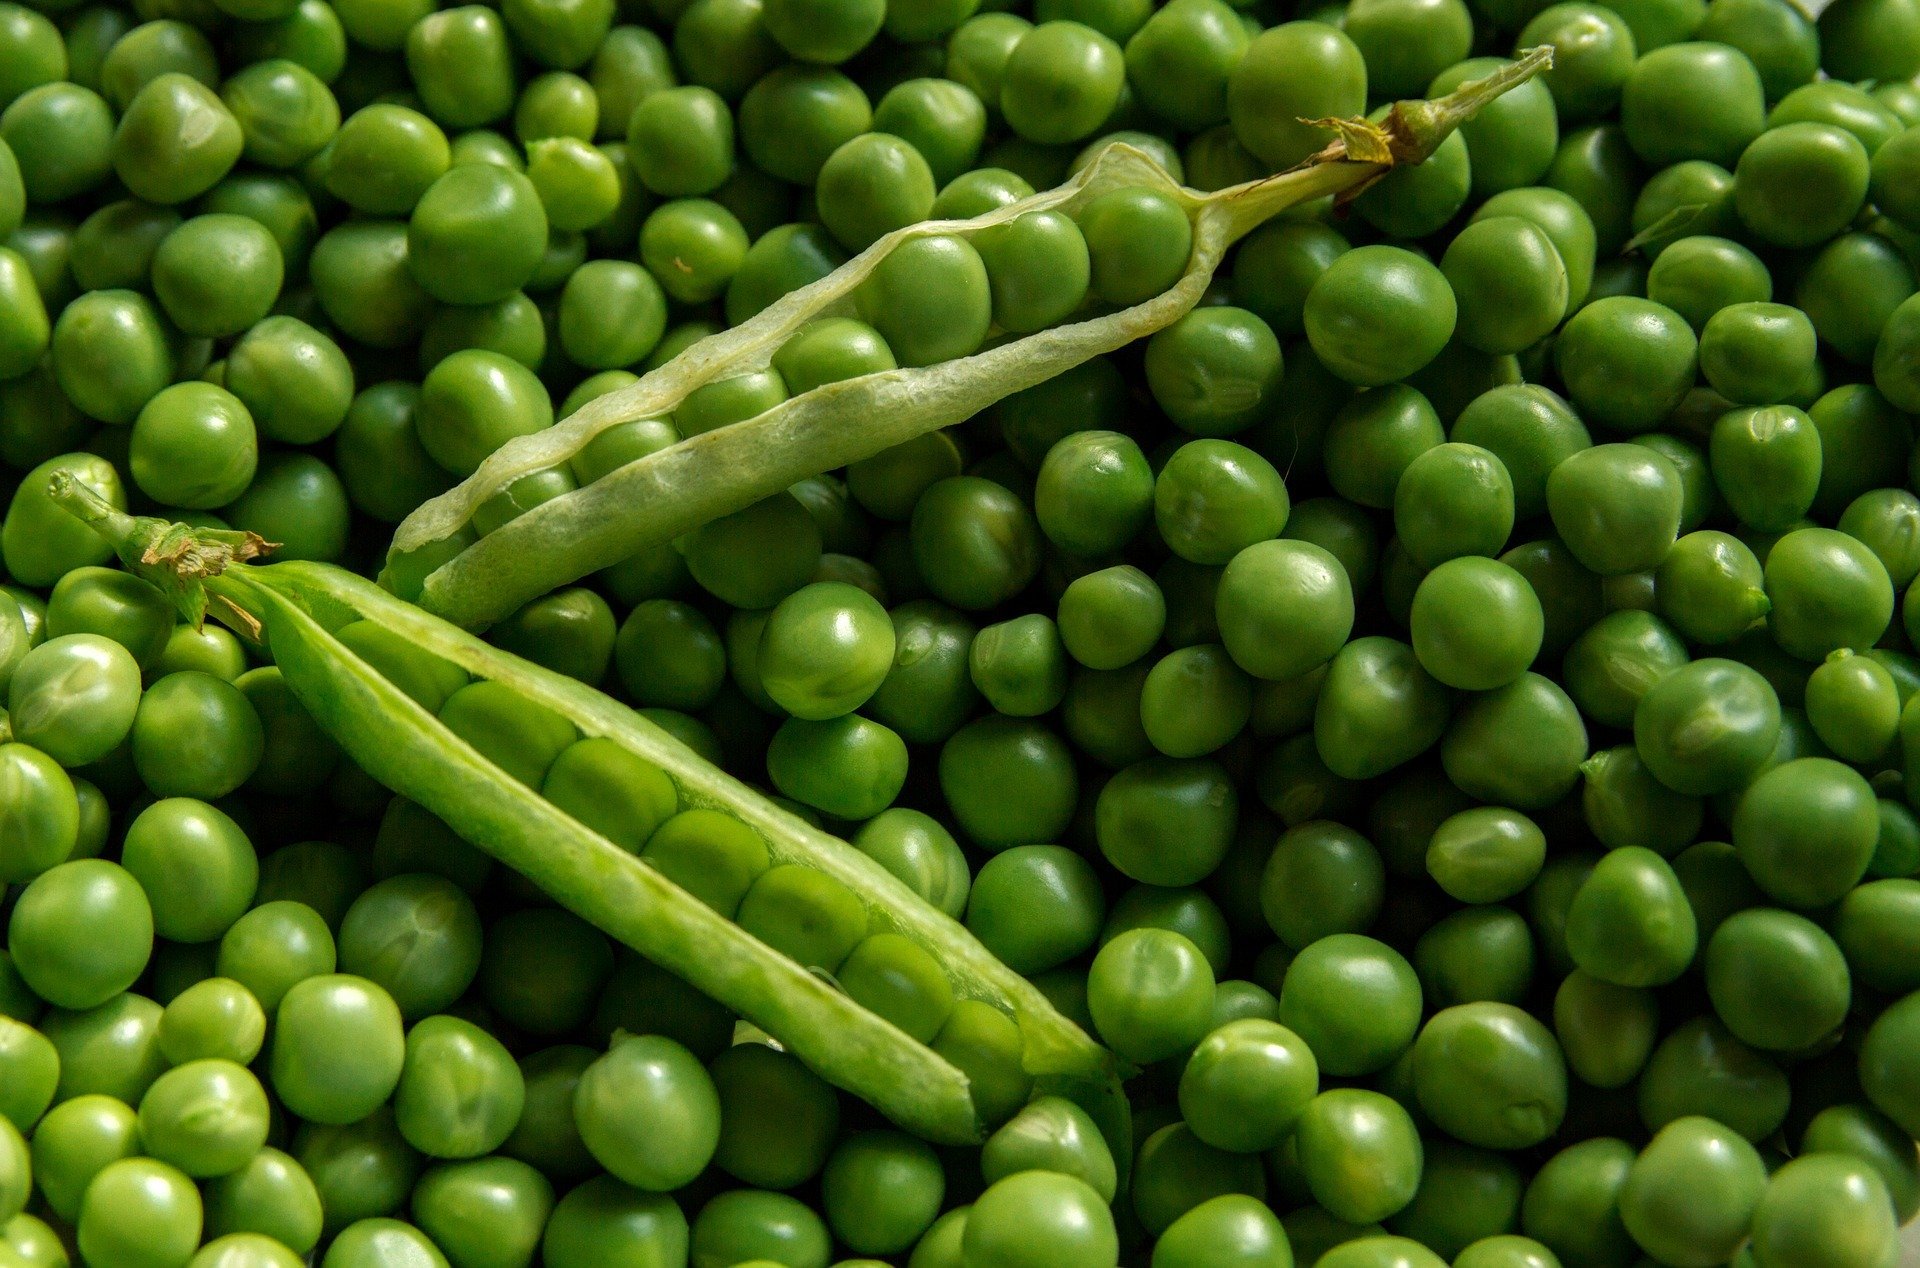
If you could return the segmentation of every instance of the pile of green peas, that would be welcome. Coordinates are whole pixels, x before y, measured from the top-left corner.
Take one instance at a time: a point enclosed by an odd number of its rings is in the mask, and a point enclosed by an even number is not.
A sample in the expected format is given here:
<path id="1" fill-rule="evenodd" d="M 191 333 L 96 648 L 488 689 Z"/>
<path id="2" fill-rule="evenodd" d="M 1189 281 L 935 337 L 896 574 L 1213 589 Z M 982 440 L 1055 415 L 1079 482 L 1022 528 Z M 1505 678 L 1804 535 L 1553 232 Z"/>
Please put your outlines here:
<path id="1" fill-rule="evenodd" d="M 829 1268 L 1633 1268 L 1881 1268 L 1920 1199 L 1920 740 L 1920 454 L 1920 2 L 1839 0 L 1811 20 L 1788 0 L 516 0 L 442 8 L 417 0 L 0 0 L 0 698 L 0 1268 Z M 1013 1022 L 952 992 L 924 950 L 866 927 L 856 894 L 783 865 L 738 821 L 680 804 L 660 771 L 367 624 L 339 636 L 495 764 L 968 1071 L 993 1134 L 978 1148 L 936 1147 L 902 1132 L 680 980 L 619 947 L 346 760 L 246 638 L 189 623 L 46 495 L 57 470 L 134 510 L 258 531 L 286 557 L 375 569 L 392 526 L 487 458 L 837 267 L 894 228 L 1008 207 L 1123 139 L 1203 191 L 1287 169 L 1327 142 L 1310 120 L 1445 91 L 1540 43 L 1556 65 L 1346 205 L 1304 207 L 1241 241 L 1198 308 L 1155 336 L 1012 396 L 981 416 L 797 486 L 528 605 L 487 633 L 493 643 L 618 696 L 711 760 L 847 839 L 968 930 L 1128 1063 L 1132 1136 L 1010 1066 Z M 1123 190 L 1077 210 L 915 243 L 755 372 L 713 383 L 482 506 L 475 533 L 663 447 L 849 376 L 941 361 L 1160 293 L 1186 266 L 1191 230 L 1171 199 Z"/>

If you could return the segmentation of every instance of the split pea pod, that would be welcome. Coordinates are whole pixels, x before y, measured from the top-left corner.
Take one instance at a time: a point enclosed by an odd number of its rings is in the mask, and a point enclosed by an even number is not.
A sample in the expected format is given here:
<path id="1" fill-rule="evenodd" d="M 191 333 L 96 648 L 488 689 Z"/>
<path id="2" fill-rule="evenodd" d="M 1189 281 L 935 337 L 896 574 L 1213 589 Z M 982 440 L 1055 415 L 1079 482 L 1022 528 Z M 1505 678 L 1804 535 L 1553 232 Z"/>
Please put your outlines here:
<path id="1" fill-rule="evenodd" d="M 334 566 L 294 561 L 246 567 L 267 545 L 251 534 L 192 528 L 120 513 L 69 476 L 59 475 L 52 496 L 114 543 L 128 567 L 168 592 L 191 621 L 212 613 L 264 647 L 313 718 L 372 777 L 440 817 L 458 834 L 535 883 L 554 900 L 760 1027 L 828 1080 L 867 1100 L 900 1125 L 936 1142 L 975 1142 L 1019 1108 L 1035 1085 L 1104 1099 L 1120 1074 L 1115 1059 L 954 922 L 852 846 L 811 826 L 720 771 L 628 707 L 579 682 L 514 657 Z"/>
<path id="2" fill-rule="evenodd" d="M 728 330 L 703 339 L 633 385 L 590 401 L 559 425 L 511 440 L 483 459 L 462 484 L 416 509 L 395 532 L 386 580 L 397 592 L 461 626 L 480 629 L 545 593 L 775 495 L 802 480 L 965 420 L 997 401 L 1168 326 L 1197 304 L 1233 242 L 1289 208 L 1327 197 L 1349 197 L 1396 166 L 1419 162 L 1487 102 L 1550 65 L 1552 51 L 1541 47 L 1436 101 L 1399 102 L 1383 121 L 1328 120 L 1336 139 L 1299 168 L 1207 194 L 1182 187 L 1144 153 L 1121 143 L 1109 146 L 1067 184 L 969 219 L 931 221 L 890 232 L 847 263 Z M 877 341 L 875 361 L 833 382 L 794 372 L 795 348 L 820 322 L 868 322 Z M 1058 276 L 1040 245 L 1049 236 L 1078 246 L 1092 268 L 1073 294 L 1050 306 L 1028 301 Z M 1102 242 L 1127 263 L 1102 280 Z M 1033 252 L 1010 249 L 1016 234 L 1032 237 Z"/>

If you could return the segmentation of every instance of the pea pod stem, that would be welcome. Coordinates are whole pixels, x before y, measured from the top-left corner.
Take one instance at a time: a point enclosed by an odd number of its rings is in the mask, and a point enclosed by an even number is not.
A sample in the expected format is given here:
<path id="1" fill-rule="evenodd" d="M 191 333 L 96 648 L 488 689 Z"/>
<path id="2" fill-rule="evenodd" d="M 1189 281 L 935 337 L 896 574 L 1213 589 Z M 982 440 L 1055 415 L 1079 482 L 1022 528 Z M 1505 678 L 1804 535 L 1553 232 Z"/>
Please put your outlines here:
<path id="1" fill-rule="evenodd" d="M 629 387 L 595 399 L 554 427 L 503 445 L 464 483 L 417 508 L 396 530 L 392 554 L 402 556 L 457 537 L 481 504 L 523 476 L 563 463 L 608 426 L 668 415 L 689 392 L 712 381 L 763 368 L 785 339 L 814 318 L 852 314 L 854 292 L 885 256 L 915 238 L 950 234 L 968 236 L 1033 210 L 1073 211 L 1104 191 L 1145 187 L 1163 193 L 1188 211 L 1195 241 L 1186 271 L 1172 287 L 1141 304 L 993 345 L 972 356 L 930 366 L 901 368 L 821 386 L 748 420 L 688 438 L 522 514 L 461 550 L 425 577 L 420 605 L 466 628 L 484 628 L 525 602 L 816 475 L 968 418 L 997 401 L 1168 326 L 1198 303 L 1230 246 L 1252 229 L 1289 208 L 1329 196 L 1349 197 L 1397 166 L 1419 162 L 1486 103 L 1551 65 L 1551 49 L 1539 48 L 1438 100 L 1398 103 L 1383 122 L 1327 120 L 1336 139 L 1298 168 L 1208 194 L 1183 188 L 1139 150 L 1115 143 L 1065 185 L 971 220 L 928 222 L 893 231 L 831 274 L 784 297 L 751 320 L 700 341 Z"/>
<path id="2" fill-rule="evenodd" d="M 762 834 L 777 861 L 803 863 L 838 879 L 860 897 L 873 925 L 911 938 L 937 956 L 959 996 L 986 1001 L 1009 1013 L 1019 1026 L 1025 1070 L 1038 1078 L 1105 1086 L 1119 1074 L 1114 1058 L 959 926 L 854 847 L 815 828 L 711 765 L 632 710 L 586 685 L 510 655 L 339 568 L 297 561 L 241 568 L 267 546 L 253 534 L 189 528 L 121 513 L 66 474 L 55 476 L 52 495 L 115 544 L 128 568 L 171 593 L 184 615 L 196 621 L 210 611 L 264 644 L 295 695 L 323 729 L 373 778 L 439 816 L 461 835 L 599 929 L 675 973 L 765 1030 L 824 1077 L 874 1104 L 898 1124 L 934 1141 L 968 1144 L 986 1134 L 962 1070 L 850 999 L 831 982 L 775 951 L 495 766 L 332 635 L 343 624 L 365 619 L 569 719 L 584 736 L 611 739 L 672 777 L 684 806 L 722 809 Z"/>

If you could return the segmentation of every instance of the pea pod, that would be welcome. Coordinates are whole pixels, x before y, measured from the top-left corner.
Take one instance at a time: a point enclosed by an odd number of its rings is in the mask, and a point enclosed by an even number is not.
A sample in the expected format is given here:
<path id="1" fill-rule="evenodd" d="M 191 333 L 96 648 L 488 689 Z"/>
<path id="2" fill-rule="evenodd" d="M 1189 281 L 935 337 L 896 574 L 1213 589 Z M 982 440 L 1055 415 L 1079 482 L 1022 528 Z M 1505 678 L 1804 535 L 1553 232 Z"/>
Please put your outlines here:
<path id="1" fill-rule="evenodd" d="M 1360 120 L 1325 120 L 1337 139 L 1298 168 L 1205 195 L 1180 186 L 1144 152 L 1122 143 L 1111 144 L 1075 177 L 1057 188 L 966 221 L 929 221 L 893 231 L 825 277 L 786 296 L 750 320 L 700 341 L 632 385 L 590 401 L 559 425 L 505 443 L 459 486 L 423 504 L 398 527 L 389 558 L 393 576 L 427 570 L 417 598 L 426 609 L 468 628 L 482 628 L 540 595 L 781 491 L 798 480 L 854 462 L 933 430 L 958 423 L 1005 397 L 1170 325 L 1198 303 L 1231 244 L 1263 222 L 1293 206 L 1328 196 L 1351 197 L 1396 166 L 1419 162 L 1487 102 L 1549 66 L 1552 50 L 1541 47 L 1436 101 L 1401 102 L 1378 124 Z M 524 478 L 562 469 L 596 437 L 622 423 L 665 418 L 695 389 L 766 370 L 785 342 L 811 320 L 859 315 L 859 292 L 892 255 L 925 238 L 972 238 L 1029 212 L 1054 210 L 1072 217 L 1104 194 L 1144 188 L 1185 212 L 1193 240 L 1183 273 L 1164 291 L 1116 311 L 1084 306 L 1060 324 L 1020 337 L 993 326 L 978 351 L 929 365 L 884 369 L 805 390 L 739 422 L 687 437 L 533 506 L 501 525 L 475 513 Z"/>
<path id="2" fill-rule="evenodd" d="M 505 687 L 526 711 L 565 720 L 578 742 L 607 741 L 669 776 L 682 809 L 718 810 L 765 841 L 771 870 L 793 864 L 836 882 L 860 901 L 866 939 L 906 939 L 931 957 L 957 1002 L 990 1006 L 1017 1036 L 1017 1081 L 1067 1089 L 1095 1102 L 1112 1096 L 1120 1070 L 1117 1061 L 963 929 L 854 847 L 810 826 L 712 766 L 631 709 L 585 685 L 505 653 L 341 568 L 301 561 L 238 567 L 270 547 L 254 534 L 196 529 L 121 513 L 74 478 L 55 479 L 52 496 L 116 544 L 127 566 L 169 592 L 187 618 L 198 623 L 210 611 L 263 646 L 316 722 L 375 779 L 439 816 L 460 835 L 538 884 L 554 900 L 758 1025 L 829 1080 L 871 1102 L 900 1125 L 938 1142 L 979 1141 L 1013 1106 L 996 1105 L 934 1040 L 918 1039 L 854 999 L 831 975 L 790 958 L 544 796 L 537 786 L 480 751 L 410 693 L 335 634 L 364 621 L 472 681 Z"/>

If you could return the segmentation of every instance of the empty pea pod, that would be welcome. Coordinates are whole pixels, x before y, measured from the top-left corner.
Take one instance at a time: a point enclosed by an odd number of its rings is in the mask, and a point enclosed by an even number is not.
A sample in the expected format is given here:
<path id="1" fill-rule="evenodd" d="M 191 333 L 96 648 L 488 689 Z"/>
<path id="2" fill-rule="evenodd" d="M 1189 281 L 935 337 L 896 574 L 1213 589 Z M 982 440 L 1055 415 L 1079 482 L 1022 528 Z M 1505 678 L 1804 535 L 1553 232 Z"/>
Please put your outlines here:
<path id="1" fill-rule="evenodd" d="M 1263 222 L 1293 206 L 1328 196 L 1351 196 L 1394 167 L 1419 162 L 1485 103 L 1548 66 L 1552 52 L 1542 47 L 1434 102 L 1402 102 L 1380 122 L 1328 120 L 1336 139 L 1298 168 L 1207 194 L 1182 187 L 1145 153 L 1122 143 L 1109 146 L 1062 186 L 963 221 L 935 220 L 889 231 L 850 261 L 735 327 L 697 342 L 634 384 L 589 401 L 561 424 L 507 442 L 459 486 L 419 507 L 396 531 L 386 576 L 395 591 L 462 627 L 481 628 L 548 591 L 778 493 L 798 480 L 866 458 L 972 415 L 1004 397 L 1168 326 L 1199 303 L 1229 246 Z M 780 351 L 810 323 L 858 318 L 879 333 L 894 354 L 847 376 L 785 395 L 772 392 L 708 430 L 680 427 L 686 438 L 535 503 L 521 498 L 509 519 L 479 512 L 523 479 L 560 468 L 611 427 L 674 416 L 686 400 L 723 382 L 780 371 Z M 1004 251 L 1013 221 L 1034 213 L 1058 213 L 1077 224 L 1092 260 L 1084 298 L 1048 292 L 1014 316 L 1007 300 L 1032 278 L 993 275 L 1026 263 L 1046 270 L 1058 251 Z M 1004 329 L 1032 325 L 1027 310 L 1067 313 L 1065 321 L 1026 335 Z"/>
<path id="2" fill-rule="evenodd" d="M 706 762 L 635 711 L 578 682 L 505 653 L 340 568 L 303 561 L 240 567 L 266 548 L 257 536 L 128 517 L 74 480 L 59 480 L 53 496 L 115 543 L 128 566 L 169 592 L 191 621 L 212 613 L 263 645 L 310 714 L 366 772 L 439 817 L 463 837 L 537 883 L 550 897 L 763 1029 L 824 1077 L 870 1101 L 902 1126 L 936 1142 L 977 1142 L 1040 1087 L 1108 1108 L 1102 1124 L 1124 1133 L 1118 1063 L 1026 981 L 865 853 L 812 827 Z"/>

